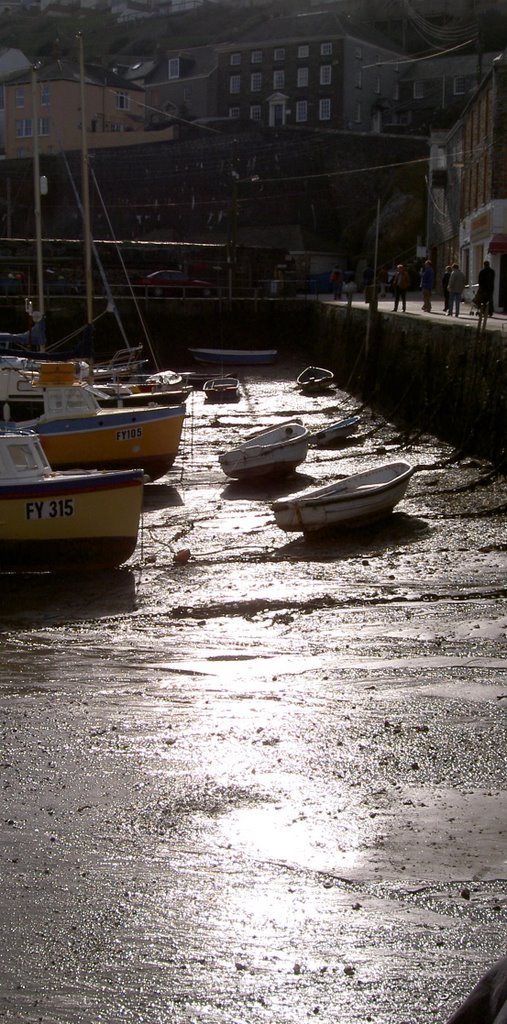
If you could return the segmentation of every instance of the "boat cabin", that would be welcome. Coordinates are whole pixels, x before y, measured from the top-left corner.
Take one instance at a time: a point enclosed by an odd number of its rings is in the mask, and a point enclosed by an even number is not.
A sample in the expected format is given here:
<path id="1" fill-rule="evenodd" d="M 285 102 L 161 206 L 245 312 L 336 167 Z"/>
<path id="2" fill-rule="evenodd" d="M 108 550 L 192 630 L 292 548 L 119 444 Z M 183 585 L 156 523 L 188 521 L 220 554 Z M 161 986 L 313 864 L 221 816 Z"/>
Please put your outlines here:
<path id="1" fill-rule="evenodd" d="M 8 431 L 0 433 L 0 483 L 13 482 L 20 483 L 36 481 L 51 475 L 52 471 L 43 450 L 38 436 L 30 431 Z"/>

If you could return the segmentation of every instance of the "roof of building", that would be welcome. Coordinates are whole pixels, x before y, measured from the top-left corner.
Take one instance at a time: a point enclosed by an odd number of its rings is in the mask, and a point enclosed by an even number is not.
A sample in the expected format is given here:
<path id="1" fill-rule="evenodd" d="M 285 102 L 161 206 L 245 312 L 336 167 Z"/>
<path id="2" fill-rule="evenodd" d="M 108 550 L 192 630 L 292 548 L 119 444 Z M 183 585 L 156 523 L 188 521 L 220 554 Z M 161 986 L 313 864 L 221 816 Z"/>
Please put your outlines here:
<path id="1" fill-rule="evenodd" d="M 36 73 L 38 82 L 63 81 L 80 82 L 80 68 L 79 63 L 61 59 L 57 59 L 51 63 L 37 68 Z M 110 69 L 101 66 L 86 64 L 85 69 L 85 83 L 138 91 L 143 91 L 140 87 L 120 76 Z M 23 84 L 31 82 L 31 69 L 26 69 L 9 76 L 8 84 Z"/>
<path id="2" fill-rule="evenodd" d="M 227 50 L 252 43 L 272 43 L 293 40 L 351 37 L 380 47 L 391 52 L 398 52 L 391 41 L 372 26 L 354 22 L 349 16 L 341 15 L 331 11 L 318 11 L 291 15 L 266 17 L 256 26 L 239 35 L 233 43 L 223 44 L 223 48 Z"/>
<path id="3" fill-rule="evenodd" d="M 216 49 L 210 45 L 197 47 L 169 50 L 155 62 L 153 68 L 146 76 L 145 81 L 149 82 L 162 80 L 166 81 L 168 77 L 168 61 L 177 58 L 181 61 L 179 78 L 174 80 L 175 82 L 188 77 L 206 76 L 216 69 L 217 65 Z"/>

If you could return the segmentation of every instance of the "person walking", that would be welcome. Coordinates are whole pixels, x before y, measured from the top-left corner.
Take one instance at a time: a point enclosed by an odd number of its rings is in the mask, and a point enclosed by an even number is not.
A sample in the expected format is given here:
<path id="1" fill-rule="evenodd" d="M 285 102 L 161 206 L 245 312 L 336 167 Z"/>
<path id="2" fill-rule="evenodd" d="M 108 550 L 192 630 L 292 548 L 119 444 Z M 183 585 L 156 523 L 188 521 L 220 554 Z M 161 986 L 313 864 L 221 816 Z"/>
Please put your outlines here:
<path id="1" fill-rule="evenodd" d="M 343 277 L 341 269 L 337 266 L 335 266 L 332 271 L 330 276 L 330 280 L 333 290 L 334 301 L 338 301 L 342 299 Z"/>
<path id="2" fill-rule="evenodd" d="M 430 260 L 426 260 L 423 269 L 421 277 L 421 287 L 423 299 L 423 304 L 422 309 L 426 312 L 431 312 L 432 308 L 431 302 L 432 292 L 434 285 L 434 273 L 432 264 Z"/>
<path id="3" fill-rule="evenodd" d="M 452 268 L 451 265 L 447 265 L 443 274 L 441 283 L 443 292 L 444 304 L 443 311 L 447 312 L 449 308 L 449 280 Z"/>
<path id="4" fill-rule="evenodd" d="M 382 266 L 378 272 L 377 277 L 378 284 L 380 285 L 380 298 L 386 298 L 386 290 L 388 283 L 388 272 L 386 266 Z"/>
<path id="5" fill-rule="evenodd" d="M 394 304 L 393 311 L 398 311 L 399 304 L 401 300 L 403 312 L 406 312 L 406 295 L 410 282 L 410 278 L 408 272 L 403 264 L 400 263 L 397 268 L 392 280 L 392 285 L 394 292 L 395 299 Z"/>
<path id="6" fill-rule="evenodd" d="M 495 278 L 495 272 L 491 266 L 489 261 L 485 260 L 482 268 L 478 275 L 479 293 L 481 305 L 488 305 L 488 315 L 493 317 L 494 311 L 493 297 Z"/>
<path id="7" fill-rule="evenodd" d="M 461 271 L 457 263 L 453 263 L 449 279 L 449 301 L 447 315 L 452 317 L 454 309 L 454 316 L 459 317 L 460 306 L 462 293 L 466 284 L 465 274 Z"/>

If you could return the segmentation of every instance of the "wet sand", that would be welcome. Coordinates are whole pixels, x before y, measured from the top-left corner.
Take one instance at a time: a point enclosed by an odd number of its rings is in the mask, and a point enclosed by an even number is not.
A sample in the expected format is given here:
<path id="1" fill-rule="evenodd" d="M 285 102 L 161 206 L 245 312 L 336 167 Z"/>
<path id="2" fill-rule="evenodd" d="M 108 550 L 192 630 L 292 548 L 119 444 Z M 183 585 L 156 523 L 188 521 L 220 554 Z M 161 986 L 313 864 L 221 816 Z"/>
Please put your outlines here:
<path id="1" fill-rule="evenodd" d="M 190 397 L 181 456 L 169 477 L 146 489 L 143 531 L 134 557 L 122 571 L 76 578 L 4 578 L 0 625 L 1 813 L 0 1019 L 21 1024 L 218 1022 L 287 1024 L 314 1017 L 328 1024 L 374 1021 L 384 1024 L 442 1024 L 486 967 L 504 953 L 507 915 L 505 597 L 507 486 L 492 466 L 456 453 L 432 437 L 405 434 L 338 390 L 313 398 L 301 395 L 292 384 L 302 365 L 285 364 L 242 372 L 240 402 L 209 407 L 199 391 Z M 406 497 L 388 521 L 366 529 L 308 541 L 277 529 L 269 505 L 274 497 L 401 456 L 417 466 Z M 216 457 L 251 432 L 297 415 L 313 430 L 360 408 L 360 436 L 338 450 L 313 450 L 294 478 L 254 488 L 227 483 Z M 183 565 L 173 559 L 185 547 L 192 555 Z"/>

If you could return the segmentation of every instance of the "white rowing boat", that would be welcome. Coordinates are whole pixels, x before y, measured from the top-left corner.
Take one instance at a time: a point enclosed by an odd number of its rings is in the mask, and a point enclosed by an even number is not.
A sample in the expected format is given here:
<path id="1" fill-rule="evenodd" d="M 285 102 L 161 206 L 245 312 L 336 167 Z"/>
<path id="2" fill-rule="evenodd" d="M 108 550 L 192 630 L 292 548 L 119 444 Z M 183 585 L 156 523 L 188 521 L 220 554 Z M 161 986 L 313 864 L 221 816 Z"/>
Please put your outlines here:
<path id="1" fill-rule="evenodd" d="M 345 478 L 329 485 L 312 490 L 300 492 L 275 501 L 272 506 L 277 525 L 283 530 L 308 533 L 338 526 L 354 527 L 378 520 L 390 513 L 398 502 L 404 497 L 414 468 L 404 460 L 383 465 Z"/>

